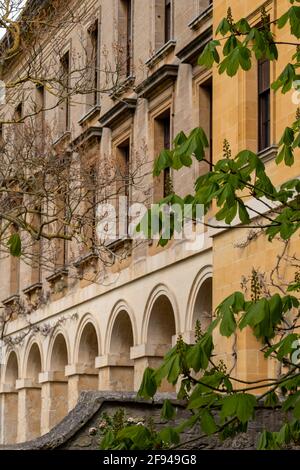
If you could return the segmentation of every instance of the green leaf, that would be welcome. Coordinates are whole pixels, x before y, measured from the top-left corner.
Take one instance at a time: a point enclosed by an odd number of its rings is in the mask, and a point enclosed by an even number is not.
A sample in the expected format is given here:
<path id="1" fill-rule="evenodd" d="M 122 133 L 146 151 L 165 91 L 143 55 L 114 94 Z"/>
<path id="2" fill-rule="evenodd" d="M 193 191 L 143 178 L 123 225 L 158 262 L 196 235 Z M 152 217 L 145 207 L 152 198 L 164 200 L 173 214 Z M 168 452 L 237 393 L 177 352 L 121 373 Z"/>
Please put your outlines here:
<path id="1" fill-rule="evenodd" d="M 274 392 L 270 392 L 267 396 L 264 402 L 264 406 L 273 408 L 278 404 L 279 400 L 277 394 Z"/>
<path id="2" fill-rule="evenodd" d="M 246 47 L 240 47 L 239 50 L 239 62 L 243 70 L 247 71 L 250 70 L 251 66 L 251 51 Z"/>
<path id="3" fill-rule="evenodd" d="M 164 401 L 161 413 L 161 418 L 165 420 L 172 420 L 175 416 L 176 412 L 175 409 L 171 403 L 169 399 L 164 400 Z"/>
<path id="4" fill-rule="evenodd" d="M 289 443 L 291 439 L 291 434 L 290 425 L 287 423 L 283 425 L 279 432 L 274 435 L 276 436 L 275 439 L 279 446 L 282 446 Z"/>
<path id="5" fill-rule="evenodd" d="M 289 395 L 287 399 L 283 402 L 282 407 L 283 411 L 287 412 L 288 411 L 294 408 L 298 401 L 300 404 L 300 392 L 296 392 L 295 394 Z"/>
<path id="6" fill-rule="evenodd" d="M 295 65 L 288 63 L 282 72 L 274 83 L 272 83 L 271 87 L 276 91 L 281 88 L 282 88 L 282 93 L 284 94 L 291 90 L 293 83 L 296 79 Z"/>
<path id="7" fill-rule="evenodd" d="M 198 65 L 206 66 L 207 68 L 211 68 L 214 63 L 214 62 L 219 63 L 220 59 L 219 54 L 216 47 L 220 46 L 220 41 L 215 40 L 211 40 L 205 47 L 202 53 L 198 59 Z"/>
<path id="8" fill-rule="evenodd" d="M 293 414 L 296 419 L 300 419 L 300 400 L 298 400 L 295 405 L 293 412 Z"/>
<path id="9" fill-rule="evenodd" d="M 117 435 L 117 439 L 121 440 L 125 439 L 129 439 L 133 442 L 136 447 L 137 448 L 141 450 L 145 448 L 147 442 L 151 438 L 149 430 L 144 426 L 140 425 L 135 425 L 137 426 L 132 426 L 126 427 L 120 430 Z"/>
<path id="10" fill-rule="evenodd" d="M 151 398 L 155 395 L 157 389 L 157 385 L 154 379 L 154 369 L 147 367 L 144 372 L 142 382 L 139 390 L 137 395 L 141 397 L 146 399 Z"/>
<path id="11" fill-rule="evenodd" d="M 197 372 L 201 369 L 205 370 L 207 367 L 212 353 L 213 347 L 212 335 L 207 333 L 201 338 L 201 340 L 191 347 L 187 354 L 187 363 L 190 368 Z"/>
<path id="12" fill-rule="evenodd" d="M 218 398 L 216 394 L 214 393 L 205 394 L 201 393 L 203 386 L 197 386 L 194 390 L 192 394 L 189 399 L 188 408 L 189 409 L 193 410 L 204 407 L 208 407 L 212 405 Z"/>
<path id="13" fill-rule="evenodd" d="M 153 175 L 155 176 L 159 176 L 161 172 L 162 171 L 167 168 L 172 166 L 172 160 L 171 151 L 166 149 L 163 149 L 158 157 L 155 162 L 154 165 Z"/>
<path id="14" fill-rule="evenodd" d="M 274 294 L 269 301 L 269 305 L 271 318 L 274 325 L 278 324 L 282 319 L 282 310 L 283 306 L 281 298 L 279 294 Z"/>
<path id="15" fill-rule="evenodd" d="M 22 250 L 21 239 L 19 233 L 15 233 L 11 235 L 7 243 L 8 247 L 9 245 L 10 254 L 14 257 L 20 257 L 21 255 L 21 248 Z"/>
<path id="16" fill-rule="evenodd" d="M 270 311 L 268 301 L 264 298 L 263 298 L 256 302 L 250 303 L 246 311 L 245 315 L 244 315 L 239 323 L 239 327 L 241 330 L 248 326 L 254 327 L 255 326 L 263 321 L 266 315 L 268 315 Z"/>
<path id="17" fill-rule="evenodd" d="M 221 335 L 228 337 L 235 331 L 237 326 L 234 314 L 244 310 L 245 302 L 243 294 L 239 292 L 235 292 L 235 293 L 228 297 L 218 306 L 216 310 L 221 319 L 220 330 Z"/>
<path id="18" fill-rule="evenodd" d="M 222 404 L 221 415 L 222 419 L 230 417 L 237 417 L 242 423 L 246 423 L 253 417 L 254 413 L 254 409 L 256 405 L 256 400 L 255 396 L 245 393 L 239 393 L 222 398 Z"/>
<path id="19" fill-rule="evenodd" d="M 216 432 L 217 431 L 217 427 L 214 419 L 211 412 L 207 410 L 203 410 L 203 412 L 201 414 L 200 420 L 201 428 L 204 433 L 208 435 L 210 435 Z"/>
<path id="20" fill-rule="evenodd" d="M 239 212 L 239 218 L 242 224 L 249 224 L 250 222 L 250 217 L 246 208 L 243 202 L 239 200 L 238 202 Z"/>
<path id="21" fill-rule="evenodd" d="M 180 374 L 181 369 L 180 368 L 180 359 L 179 355 L 176 355 L 172 360 L 169 366 L 169 371 L 167 376 L 167 380 L 172 384 L 175 384 L 177 381 Z"/>
<path id="22" fill-rule="evenodd" d="M 159 432 L 158 437 L 165 443 L 171 444 L 175 444 L 175 445 L 180 443 L 180 438 L 179 434 L 174 428 L 170 427 L 166 427 Z"/>
<path id="23" fill-rule="evenodd" d="M 235 332 L 236 328 L 236 321 L 232 312 L 233 311 L 228 310 L 223 316 L 220 326 L 220 332 L 222 336 L 229 337 Z"/>
<path id="24" fill-rule="evenodd" d="M 289 9 L 287 12 L 280 17 L 277 21 L 277 25 L 279 29 L 282 29 L 286 24 L 289 19 L 290 13 Z"/>
<path id="25" fill-rule="evenodd" d="M 223 37 L 224 36 L 231 30 L 231 26 L 227 19 L 228 18 L 223 18 L 219 24 L 216 30 L 216 35 L 220 33 Z"/>
<path id="26" fill-rule="evenodd" d="M 280 448 L 276 442 L 274 435 L 275 433 L 270 432 L 265 430 L 260 434 L 257 449 L 260 450 L 268 450 L 266 449 L 273 450 L 277 450 Z"/>
<path id="27" fill-rule="evenodd" d="M 105 434 L 105 435 L 101 441 L 100 446 L 100 450 L 107 450 L 112 449 L 112 448 L 115 438 L 114 434 L 112 430 L 108 430 Z"/>
<path id="28" fill-rule="evenodd" d="M 250 32 L 250 26 L 248 22 L 245 18 L 241 18 L 235 25 L 236 30 L 243 34 L 246 34 Z"/>
<path id="29" fill-rule="evenodd" d="M 286 127 L 283 135 L 279 143 L 279 145 L 280 145 L 284 144 L 288 146 L 292 144 L 294 140 L 294 131 L 292 128 L 288 127 Z"/>

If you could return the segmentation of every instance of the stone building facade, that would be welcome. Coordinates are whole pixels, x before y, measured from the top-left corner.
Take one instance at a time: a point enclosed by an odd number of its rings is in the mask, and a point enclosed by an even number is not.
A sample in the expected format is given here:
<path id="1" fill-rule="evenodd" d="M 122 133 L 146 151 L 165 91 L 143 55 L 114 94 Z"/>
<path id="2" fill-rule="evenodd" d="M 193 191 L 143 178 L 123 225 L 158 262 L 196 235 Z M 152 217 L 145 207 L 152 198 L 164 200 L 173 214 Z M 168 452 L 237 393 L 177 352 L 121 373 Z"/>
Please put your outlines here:
<path id="1" fill-rule="evenodd" d="M 248 236 L 247 230 L 208 229 L 204 231 L 201 247 L 193 248 L 186 240 L 175 240 L 162 250 L 153 243 L 147 243 L 132 250 L 125 260 L 115 262 L 101 282 L 93 282 L 86 277 L 70 279 L 68 270 L 36 273 L 28 264 L 7 258 L 1 260 L 0 296 L 4 307 L 12 306 L 21 299 L 25 302 L 40 289 L 49 294 L 48 301 L 30 313 L 31 329 L 19 344 L 4 345 L 4 359 L 1 368 L 0 405 L 0 443 L 7 444 L 26 441 L 46 433 L 73 409 L 82 390 L 117 391 L 137 391 L 146 366 L 158 366 L 164 354 L 181 333 L 187 341 L 193 341 L 193 329 L 197 318 L 205 325 L 210 320 L 214 306 L 228 294 L 239 288 L 242 275 L 248 275 L 256 264 L 266 271 L 271 269 L 271 256 L 280 248 L 275 244 L 270 245 L 261 237 L 245 248 L 242 243 Z M 236 18 L 243 16 L 255 23 L 260 19 L 260 8 L 263 2 L 272 20 L 280 14 L 286 2 L 273 0 L 262 1 L 180 0 L 88 0 L 78 2 L 70 0 L 73 11 L 82 11 L 80 24 L 62 23 L 64 42 L 55 54 L 72 64 L 72 56 L 82 56 L 82 37 L 96 30 L 97 60 L 100 71 L 95 80 L 102 80 L 101 64 L 113 59 L 117 44 L 122 41 L 127 55 L 121 72 L 124 76 L 114 94 L 89 95 L 77 100 L 67 109 L 63 106 L 51 108 L 53 97 L 45 92 L 46 121 L 57 125 L 57 144 L 68 145 L 88 138 L 101 166 L 101 155 L 128 155 L 130 166 L 142 151 L 147 155 L 146 168 L 143 184 L 150 188 L 152 201 L 158 200 L 164 194 L 164 182 L 154 180 L 151 171 L 153 160 L 166 143 L 166 128 L 169 141 L 181 130 L 187 132 L 200 125 L 208 134 L 211 146 L 208 152 L 216 160 L 221 157 L 224 137 L 230 141 L 233 153 L 246 148 L 258 151 L 258 91 L 257 70 L 239 74 L 232 79 L 197 66 L 197 58 L 230 5 Z M 294 116 L 296 110 L 289 94 L 276 96 L 270 91 L 270 134 L 268 140 L 260 145 L 261 155 L 276 183 L 298 174 L 298 164 L 282 173 L 274 164 L 276 145 L 284 127 Z M 246 331 L 237 338 L 238 358 L 233 366 L 241 378 L 247 379 L 272 373 L 272 366 L 265 362 L 252 335 Z M 207 165 L 195 163 L 192 167 L 171 175 L 174 190 L 182 196 L 191 192 L 195 178 L 209 169 Z M 28 330 L 28 318 L 16 315 L 7 327 L 6 336 L 15 337 Z M 220 356 L 231 364 L 233 343 L 219 339 L 217 346 Z M 72 269 L 93 270 L 95 260 L 91 257 L 84 263 L 72 263 Z M 281 71 L 282 62 L 271 68 L 271 80 Z M 23 64 L 18 60 L 7 73 L 13 76 Z M 285 47 L 282 61 L 288 58 L 292 51 Z M 168 385 L 162 384 L 162 391 L 172 391 Z M 63 289 L 54 289 L 58 282 L 63 282 Z M 131 194 L 132 200 L 138 200 L 138 194 Z"/>

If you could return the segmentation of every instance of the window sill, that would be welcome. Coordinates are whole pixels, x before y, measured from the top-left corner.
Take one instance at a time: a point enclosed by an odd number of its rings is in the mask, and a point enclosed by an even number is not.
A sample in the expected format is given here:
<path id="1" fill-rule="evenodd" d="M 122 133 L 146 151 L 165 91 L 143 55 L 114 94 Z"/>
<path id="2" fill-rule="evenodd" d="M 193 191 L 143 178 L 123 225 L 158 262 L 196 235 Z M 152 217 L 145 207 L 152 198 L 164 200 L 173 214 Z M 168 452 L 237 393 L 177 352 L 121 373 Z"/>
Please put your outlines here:
<path id="1" fill-rule="evenodd" d="M 55 271 L 55 272 L 46 278 L 47 282 L 51 284 L 53 284 L 58 281 L 63 280 L 68 274 L 68 269 L 64 268 L 62 268 Z"/>
<path id="2" fill-rule="evenodd" d="M 95 273 L 97 272 L 98 256 L 95 252 L 91 251 L 82 256 L 76 261 L 73 264 L 77 271 L 80 279 L 82 279 L 84 275 L 85 270 L 91 267 Z"/>
<path id="3" fill-rule="evenodd" d="M 213 4 L 211 4 L 203 11 L 192 20 L 188 25 L 189 28 L 193 30 L 199 29 L 199 28 L 203 22 L 204 22 L 211 17 L 212 17 L 213 9 Z"/>
<path id="4" fill-rule="evenodd" d="M 34 294 L 40 290 L 42 290 L 42 284 L 41 282 L 37 282 L 24 289 L 23 288 L 23 292 L 26 296 L 30 297 Z"/>
<path id="5" fill-rule="evenodd" d="M 65 141 L 69 141 L 71 136 L 71 131 L 68 130 L 63 133 L 53 142 L 53 146 L 56 147 L 60 145 L 63 145 L 67 142 Z"/>
<path id="6" fill-rule="evenodd" d="M 14 305 L 19 304 L 20 300 L 20 295 L 18 294 L 14 294 L 10 296 L 2 301 L 2 303 L 5 307 L 9 307 Z"/>
<path id="7" fill-rule="evenodd" d="M 145 64 L 148 68 L 152 68 L 165 57 L 169 54 L 175 49 L 176 45 L 176 40 L 170 40 L 155 52 L 153 56 L 148 59 L 145 63 Z"/>
<path id="8" fill-rule="evenodd" d="M 267 163 L 267 162 L 275 159 L 277 155 L 278 151 L 278 146 L 274 144 L 270 146 L 257 153 L 258 157 L 262 160 L 263 163 Z"/>
<path id="9" fill-rule="evenodd" d="M 101 106 L 97 104 L 97 105 L 94 106 L 83 116 L 81 118 L 78 122 L 78 123 L 80 126 L 84 126 L 87 122 L 95 118 L 100 116 L 101 108 Z"/>
<path id="10" fill-rule="evenodd" d="M 22 307 L 21 303 L 20 296 L 19 294 L 14 294 L 9 297 L 3 300 L 2 303 L 4 305 L 5 311 L 8 316 L 9 320 L 13 321 L 17 319 L 19 315 L 22 311 Z"/>
<path id="11" fill-rule="evenodd" d="M 113 99 L 117 99 L 118 98 L 130 88 L 134 84 L 135 80 L 136 77 L 134 75 L 130 75 L 127 77 L 117 85 L 114 88 L 109 94 L 109 97 Z"/>
<path id="12" fill-rule="evenodd" d="M 53 294 L 57 296 L 58 295 L 62 296 L 65 294 L 66 290 L 68 287 L 68 269 L 64 268 L 60 268 L 62 269 L 59 269 L 49 276 L 46 279 L 50 286 L 51 292 L 51 297 Z M 51 300 L 57 300 L 57 298 L 51 298 Z"/>

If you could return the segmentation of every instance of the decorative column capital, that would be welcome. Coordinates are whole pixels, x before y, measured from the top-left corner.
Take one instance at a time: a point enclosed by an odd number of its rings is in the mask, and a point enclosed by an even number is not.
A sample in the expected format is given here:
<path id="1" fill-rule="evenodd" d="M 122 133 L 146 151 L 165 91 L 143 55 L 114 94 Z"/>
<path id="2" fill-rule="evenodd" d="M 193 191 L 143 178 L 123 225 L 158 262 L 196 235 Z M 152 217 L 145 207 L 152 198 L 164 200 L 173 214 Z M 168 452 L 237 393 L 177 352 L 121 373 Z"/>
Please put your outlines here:
<path id="1" fill-rule="evenodd" d="M 24 378 L 22 379 L 17 379 L 16 382 L 16 388 L 17 390 L 24 389 L 37 389 L 41 388 L 41 385 L 33 380 L 32 379 Z"/>
<path id="2" fill-rule="evenodd" d="M 89 367 L 82 364 L 76 364 L 72 365 L 67 365 L 65 368 L 65 376 L 70 377 L 70 376 L 79 375 L 98 375 L 98 373 L 93 367 Z"/>
<path id="3" fill-rule="evenodd" d="M 65 375 L 64 372 L 60 371 L 49 371 L 47 372 L 43 372 L 39 374 L 39 383 L 41 384 L 49 382 L 68 382 L 68 380 Z"/>
<path id="4" fill-rule="evenodd" d="M 107 354 L 109 355 L 104 355 L 96 357 L 95 362 L 95 366 L 98 370 L 99 369 L 106 367 L 112 367 L 116 366 L 123 367 L 132 367 L 134 364 L 132 360 L 125 357 L 121 355 Z"/>

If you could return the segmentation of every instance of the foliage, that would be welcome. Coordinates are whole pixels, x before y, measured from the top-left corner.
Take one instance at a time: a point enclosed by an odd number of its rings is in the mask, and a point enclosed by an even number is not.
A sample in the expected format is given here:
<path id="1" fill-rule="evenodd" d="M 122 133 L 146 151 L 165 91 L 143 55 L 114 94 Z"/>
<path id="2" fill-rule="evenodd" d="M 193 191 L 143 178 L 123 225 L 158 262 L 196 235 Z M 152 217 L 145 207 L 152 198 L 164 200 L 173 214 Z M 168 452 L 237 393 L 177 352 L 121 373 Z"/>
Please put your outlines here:
<path id="1" fill-rule="evenodd" d="M 279 432 L 263 431 L 259 437 L 258 449 L 279 449 L 293 442 L 299 442 L 300 433 L 300 411 L 299 318 L 299 272 L 295 272 L 295 280 L 284 290 L 268 295 L 262 295 L 254 275 L 251 283 L 252 293 L 250 301 L 242 292 L 233 292 L 216 307 L 214 319 L 206 332 L 198 331 L 195 344 L 187 344 L 180 336 L 176 346 L 169 351 L 158 369 L 146 369 L 138 396 L 145 398 L 153 398 L 163 379 L 179 387 L 178 398 L 186 400 L 186 407 L 191 413 L 191 417 L 177 427 L 173 427 L 173 439 L 179 440 L 182 430 L 200 424 L 202 431 L 198 439 L 214 434 L 224 439 L 246 431 L 249 423 L 260 409 L 281 409 L 286 415 Z M 276 237 L 288 241 L 300 228 L 300 184 L 298 179 L 289 180 L 277 187 L 268 176 L 265 166 L 257 154 L 245 148 L 233 157 L 229 143 L 225 140 L 223 158 L 213 164 L 210 171 L 196 180 L 194 193 L 182 198 L 173 192 L 159 204 L 192 204 L 192 215 L 195 219 L 196 204 L 203 204 L 206 214 L 215 203 L 216 210 L 215 218 L 229 228 L 237 224 L 243 227 L 253 227 L 258 222 L 270 242 Z M 236 75 L 239 70 L 248 71 L 256 60 L 267 59 L 271 62 L 278 61 L 279 51 L 272 23 L 280 29 L 288 27 L 292 40 L 288 44 L 296 49 L 291 61 L 286 65 L 272 85 L 274 92 L 287 93 L 299 77 L 300 57 L 300 0 L 290 0 L 288 9 L 281 17 L 271 23 L 266 12 L 262 7 L 260 26 L 253 26 L 244 18 L 235 22 L 230 8 L 216 30 L 219 39 L 214 39 L 207 44 L 198 61 L 199 65 L 210 68 L 216 66 L 219 74 Z M 266 358 L 272 358 L 286 370 L 281 376 L 251 382 L 241 380 L 216 359 L 214 346 L 215 331 L 224 337 L 228 338 L 249 327 L 260 343 Z M 206 157 L 208 140 L 202 128 L 195 128 L 187 135 L 181 131 L 176 137 L 171 150 L 163 150 L 155 161 L 153 173 L 156 177 L 168 167 L 178 172 L 184 167 L 190 167 L 194 160 L 209 162 Z M 300 143 L 300 116 L 297 110 L 295 121 L 285 129 L 280 140 L 276 165 L 293 166 Z M 255 221 L 249 204 L 250 199 L 259 201 L 263 209 L 257 212 Z M 164 407 L 165 417 L 174 417 L 174 411 L 168 402 Z M 163 246 L 167 243 L 161 225 L 159 244 Z M 173 235 L 178 221 L 174 220 L 171 226 Z M 131 432 L 130 428 L 126 430 L 127 438 Z"/>
<path id="2" fill-rule="evenodd" d="M 165 449 L 169 448 L 170 444 L 179 443 L 179 436 L 173 430 L 171 427 L 165 428 L 160 432 L 156 431 L 152 419 L 145 420 L 141 418 L 128 417 L 123 409 L 119 409 L 111 416 L 105 413 L 102 416 L 102 420 L 99 426 L 100 432 L 100 450 L 143 450 L 155 448 L 156 449 Z M 173 409 L 170 403 L 166 400 L 163 408 L 162 415 L 162 419 L 172 419 L 173 413 Z"/>

